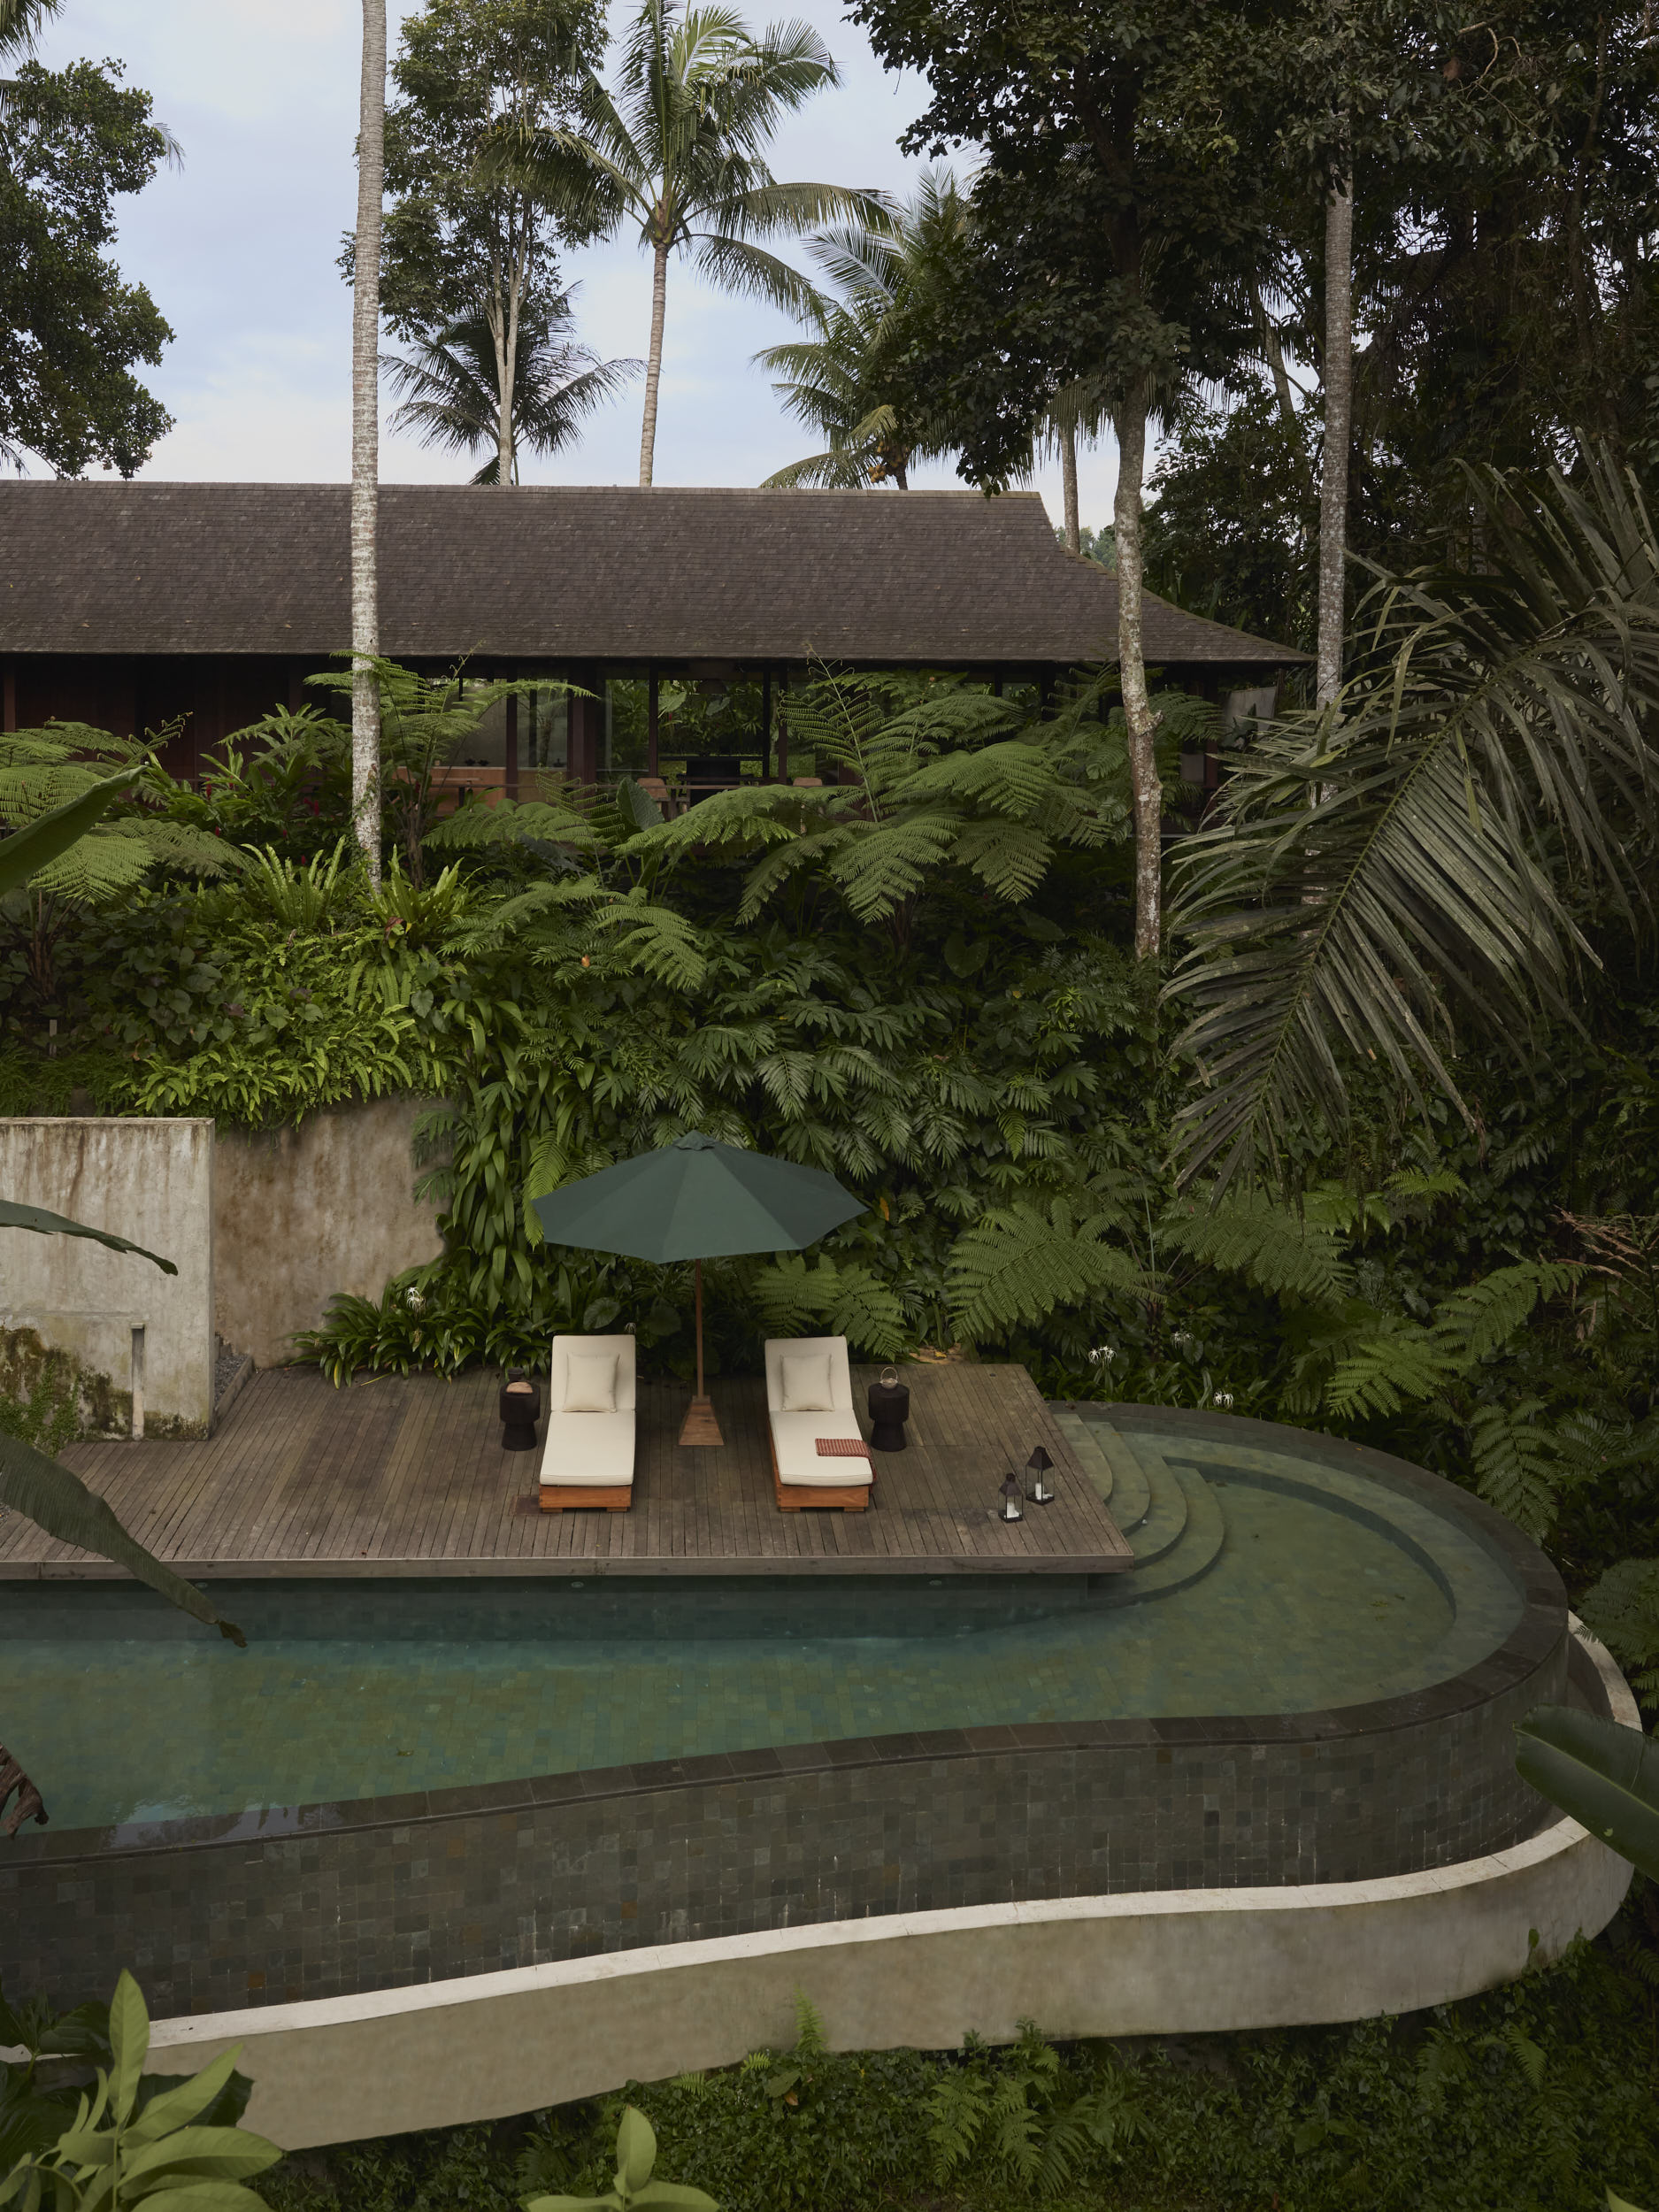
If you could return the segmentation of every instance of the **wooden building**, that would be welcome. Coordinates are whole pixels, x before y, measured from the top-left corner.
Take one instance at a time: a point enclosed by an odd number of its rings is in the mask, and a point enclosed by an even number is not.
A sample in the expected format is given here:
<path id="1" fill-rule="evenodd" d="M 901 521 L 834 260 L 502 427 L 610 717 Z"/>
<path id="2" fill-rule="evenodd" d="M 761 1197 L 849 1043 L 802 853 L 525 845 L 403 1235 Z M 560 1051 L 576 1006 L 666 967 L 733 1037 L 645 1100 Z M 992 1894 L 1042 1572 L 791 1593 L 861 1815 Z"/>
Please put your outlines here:
<path id="1" fill-rule="evenodd" d="M 514 789 L 521 768 L 565 772 L 589 782 L 618 767 L 657 772 L 659 752 L 687 751 L 702 729 L 761 775 L 787 772 L 785 692 L 817 665 L 949 669 L 1035 685 L 1116 657 L 1116 581 L 1057 545 L 1040 497 L 964 491 L 884 493 L 724 489 L 386 486 L 380 495 L 381 641 L 388 656 L 434 672 L 465 663 L 469 676 L 563 679 L 588 695 L 536 693 L 502 710 L 480 733 L 479 757 Z M 0 484 L 0 672 L 6 731 L 74 719 L 126 734 L 180 725 L 163 756 L 174 774 L 191 774 L 227 735 L 279 707 L 319 700 L 305 677 L 341 661 L 349 634 L 348 491 L 345 487 L 18 480 Z M 1300 655 L 1147 597 L 1146 658 L 1167 680 L 1215 699 L 1263 694 Z"/>

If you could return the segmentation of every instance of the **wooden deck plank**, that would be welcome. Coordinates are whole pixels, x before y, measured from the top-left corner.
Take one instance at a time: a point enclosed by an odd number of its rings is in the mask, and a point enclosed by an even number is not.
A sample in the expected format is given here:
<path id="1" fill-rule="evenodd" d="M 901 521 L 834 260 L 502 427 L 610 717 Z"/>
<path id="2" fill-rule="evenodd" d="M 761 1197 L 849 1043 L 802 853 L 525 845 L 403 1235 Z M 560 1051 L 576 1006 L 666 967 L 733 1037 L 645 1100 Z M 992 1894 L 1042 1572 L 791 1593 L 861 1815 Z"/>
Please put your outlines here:
<path id="1" fill-rule="evenodd" d="M 280 1370 L 257 1375 L 213 1439 L 196 1443 L 101 1441 L 70 1448 L 79 1469 L 158 1555 L 202 1575 L 551 1574 L 891 1574 L 1118 1571 L 1133 1558 L 1022 1368 L 950 1363 L 910 1367 L 912 1412 L 906 1451 L 877 1455 L 871 1502 L 864 1513 L 779 1511 L 773 1501 L 764 1385 L 757 1377 L 726 1378 L 714 1386 L 725 1447 L 681 1451 L 676 1440 L 687 1394 L 683 1384 L 641 1385 L 634 1505 L 627 1513 L 523 1513 L 540 1460 L 502 1452 L 495 1417 L 495 1377 L 388 1379 L 336 1392 L 318 1374 Z M 14 1517 L 4 1526 L 0 1578 L 119 1574 Z M 1056 1463 L 1057 1498 L 1010 1527 L 995 1518 L 997 1486 L 1041 1442 Z M 866 1386 L 874 1371 L 855 1371 L 862 1430 Z"/>

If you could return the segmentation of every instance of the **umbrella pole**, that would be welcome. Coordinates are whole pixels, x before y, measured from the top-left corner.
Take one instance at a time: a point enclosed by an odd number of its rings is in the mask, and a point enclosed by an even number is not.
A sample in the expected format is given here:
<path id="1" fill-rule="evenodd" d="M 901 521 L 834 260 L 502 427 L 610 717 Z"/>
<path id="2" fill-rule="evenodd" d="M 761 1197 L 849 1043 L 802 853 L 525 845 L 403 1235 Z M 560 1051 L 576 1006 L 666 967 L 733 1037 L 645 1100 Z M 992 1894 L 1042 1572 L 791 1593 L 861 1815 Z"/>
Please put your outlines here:
<path id="1" fill-rule="evenodd" d="M 710 1397 L 705 1394 L 703 1363 L 703 1300 L 702 1263 L 700 1258 L 694 1263 L 696 1354 L 696 1393 L 687 1413 L 679 1439 L 680 1447 L 723 1448 L 724 1439 Z"/>

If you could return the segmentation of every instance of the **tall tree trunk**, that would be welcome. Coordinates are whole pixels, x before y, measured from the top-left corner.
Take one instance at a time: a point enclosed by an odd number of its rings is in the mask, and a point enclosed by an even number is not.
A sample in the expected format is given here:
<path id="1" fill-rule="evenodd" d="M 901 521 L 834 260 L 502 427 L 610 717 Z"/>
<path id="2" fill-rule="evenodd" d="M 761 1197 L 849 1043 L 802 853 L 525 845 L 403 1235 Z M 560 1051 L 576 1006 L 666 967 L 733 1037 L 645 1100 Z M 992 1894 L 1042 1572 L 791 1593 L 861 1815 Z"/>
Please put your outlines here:
<path id="1" fill-rule="evenodd" d="M 352 689 L 352 812 L 354 830 L 372 882 L 378 887 L 380 878 L 380 697 L 371 659 L 379 654 L 377 541 L 378 483 L 378 361 L 384 155 L 386 0 L 364 0 L 358 162 L 359 184 L 354 262 L 352 482 L 350 504 Z"/>
<path id="2" fill-rule="evenodd" d="M 1348 472 L 1352 419 L 1352 185 L 1344 180 L 1327 199 L 1325 233 L 1325 322 L 1324 372 L 1324 425 L 1320 492 L 1319 575 L 1316 665 L 1317 703 L 1323 707 L 1334 701 L 1340 687 L 1345 622 L 1345 570 Z"/>
<path id="3" fill-rule="evenodd" d="M 652 312 L 640 454 L 640 486 L 649 487 L 653 480 L 654 449 L 665 310 L 666 277 L 669 249 L 665 243 L 658 243 L 655 250 Z"/>
<path id="4" fill-rule="evenodd" d="M 1061 433 L 1061 451 L 1065 540 L 1067 548 L 1073 555 L 1080 555 L 1081 547 L 1078 477 L 1077 427 L 1074 421 L 1063 426 Z"/>
<path id="5" fill-rule="evenodd" d="M 1142 643 L 1142 493 L 1148 412 L 1147 391 L 1143 383 L 1133 388 L 1113 411 L 1119 459 L 1114 511 L 1118 614 L 1118 661 L 1132 777 L 1135 839 L 1135 949 L 1138 958 L 1155 958 L 1160 950 L 1162 794 L 1153 741 L 1157 721 L 1149 704 Z"/>

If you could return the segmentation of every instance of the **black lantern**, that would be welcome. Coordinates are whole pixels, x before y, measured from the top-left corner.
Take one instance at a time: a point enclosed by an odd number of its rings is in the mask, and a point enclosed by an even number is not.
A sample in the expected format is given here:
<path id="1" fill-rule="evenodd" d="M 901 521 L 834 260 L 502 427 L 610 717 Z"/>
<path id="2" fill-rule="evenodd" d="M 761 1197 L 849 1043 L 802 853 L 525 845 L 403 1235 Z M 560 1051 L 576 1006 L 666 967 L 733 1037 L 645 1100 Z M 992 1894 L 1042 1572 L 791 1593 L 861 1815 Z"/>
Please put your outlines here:
<path id="1" fill-rule="evenodd" d="M 1015 1523 L 1023 1519 L 1022 1489 L 1018 1479 L 1011 1471 L 1006 1476 L 1001 1486 L 1001 1502 L 995 1517 L 1004 1523 Z"/>
<path id="2" fill-rule="evenodd" d="M 1049 1478 L 1054 1463 L 1045 1448 L 1040 1446 L 1034 1448 L 1028 1460 L 1025 1471 L 1025 1496 L 1032 1502 L 1045 1505 L 1052 1502 L 1056 1494 L 1056 1488 Z"/>
<path id="3" fill-rule="evenodd" d="M 534 1450 L 537 1446 L 535 1425 L 541 1410 L 540 1386 L 517 1371 L 511 1372 L 499 1394 L 499 1416 L 503 1424 L 502 1449 L 511 1451 Z"/>

